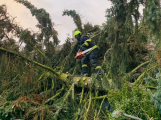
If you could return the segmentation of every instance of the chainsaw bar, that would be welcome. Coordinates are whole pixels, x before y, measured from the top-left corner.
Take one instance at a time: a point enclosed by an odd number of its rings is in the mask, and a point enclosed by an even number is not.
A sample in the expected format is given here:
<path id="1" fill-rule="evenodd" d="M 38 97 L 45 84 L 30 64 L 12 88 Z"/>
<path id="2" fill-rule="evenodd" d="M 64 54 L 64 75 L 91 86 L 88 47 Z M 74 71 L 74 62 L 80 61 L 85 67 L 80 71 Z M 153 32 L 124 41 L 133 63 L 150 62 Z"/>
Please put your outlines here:
<path id="1" fill-rule="evenodd" d="M 89 52 L 89 51 L 93 49 L 91 48 L 88 49 L 82 52 L 81 51 L 77 52 L 76 57 L 75 55 L 74 59 L 83 59 L 81 58 L 85 57 L 85 53 Z"/>
<path id="2" fill-rule="evenodd" d="M 81 53 L 84 54 L 90 51 L 91 50 L 93 49 L 91 48 L 90 48 L 86 50 Z"/>

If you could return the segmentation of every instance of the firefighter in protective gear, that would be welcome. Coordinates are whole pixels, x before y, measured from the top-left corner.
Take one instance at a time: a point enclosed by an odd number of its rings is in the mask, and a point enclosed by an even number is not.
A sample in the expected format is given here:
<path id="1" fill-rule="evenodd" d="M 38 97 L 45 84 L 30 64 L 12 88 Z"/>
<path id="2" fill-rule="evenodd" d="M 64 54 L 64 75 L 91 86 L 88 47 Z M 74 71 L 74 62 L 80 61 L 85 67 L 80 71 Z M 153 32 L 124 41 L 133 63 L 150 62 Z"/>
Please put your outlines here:
<path id="1" fill-rule="evenodd" d="M 88 77 L 88 72 L 87 63 L 89 62 L 95 67 L 96 73 L 100 74 L 101 65 L 100 67 L 97 61 L 97 54 L 98 48 L 91 40 L 88 36 L 84 35 L 83 36 L 79 30 L 76 31 L 75 31 L 74 35 L 77 40 L 78 40 L 78 44 L 80 45 L 80 50 L 83 51 L 87 49 L 92 48 L 92 50 L 86 53 L 85 57 L 84 58 L 83 57 L 81 61 L 82 67 L 82 72 L 81 76 L 87 75 Z"/>

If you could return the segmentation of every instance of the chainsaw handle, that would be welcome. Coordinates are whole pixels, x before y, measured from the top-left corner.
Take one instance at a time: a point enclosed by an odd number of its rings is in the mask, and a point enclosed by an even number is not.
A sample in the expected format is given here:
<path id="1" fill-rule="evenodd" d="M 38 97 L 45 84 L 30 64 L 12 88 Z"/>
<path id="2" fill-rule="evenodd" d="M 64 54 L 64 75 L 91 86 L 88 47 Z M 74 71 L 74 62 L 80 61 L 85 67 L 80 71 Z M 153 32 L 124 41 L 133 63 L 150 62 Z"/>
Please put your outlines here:
<path id="1" fill-rule="evenodd" d="M 75 57 L 73 58 L 76 59 L 81 59 L 86 56 L 85 55 L 84 53 L 83 55 L 81 51 L 80 51 L 78 52 L 77 52 Z"/>

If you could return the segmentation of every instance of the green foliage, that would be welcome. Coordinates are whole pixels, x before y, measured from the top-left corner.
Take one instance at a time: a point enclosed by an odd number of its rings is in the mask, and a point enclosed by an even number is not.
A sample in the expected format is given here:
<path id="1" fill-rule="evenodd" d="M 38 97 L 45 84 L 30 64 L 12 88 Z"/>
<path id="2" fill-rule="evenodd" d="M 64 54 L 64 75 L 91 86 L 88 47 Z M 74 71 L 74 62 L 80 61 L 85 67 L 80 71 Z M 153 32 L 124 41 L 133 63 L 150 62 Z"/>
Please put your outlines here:
<path id="1" fill-rule="evenodd" d="M 109 95 L 108 93 L 110 103 L 112 104 L 115 110 L 123 110 L 123 114 L 124 113 L 134 116 L 137 116 L 142 119 L 149 119 L 153 117 L 153 119 L 160 119 L 160 117 L 157 106 L 153 105 L 151 101 L 150 102 L 151 92 L 149 91 L 145 91 L 143 87 L 144 86 L 135 86 L 131 88 L 132 87 L 128 87 L 128 83 L 125 83 L 122 90 L 120 91 L 112 91 L 114 90 L 109 91 Z M 125 119 L 124 117 L 120 117 L 120 119 Z M 111 114 L 110 115 L 111 117 Z"/>
<path id="2" fill-rule="evenodd" d="M 79 30 L 82 32 L 83 32 L 82 27 L 82 23 L 80 17 L 81 16 L 77 14 L 75 10 L 64 10 L 62 15 L 64 16 L 65 15 L 71 16 L 72 17 L 74 22 Z"/>
<path id="3" fill-rule="evenodd" d="M 157 87 L 156 92 L 152 95 L 151 100 L 154 104 L 158 106 L 160 115 L 161 113 L 161 103 L 160 99 L 161 99 L 160 95 L 161 91 L 161 81 L 160 70 L 159 73 L 156 74 L 157 84 L 158 84 Z M 155 82 L 156 82 L 156 81 L 155 80 Z"/>
<path id="4" fill-rule="evenodd" d="M 105 61 L 106 71 L 110 71 L 111 75 L 111 77 L 116 81 L 114 82 L 118 82 L 122 83 L 120 78 L 128 72 L 129 72 L 133 69 L 143 61 L 141 58 L 141 54 L 147 52 L 146 48 L 143 46 L 147 43 L 148 37 L 146 34 L 146 30 L 144 30 L 144 26 L 142 24 L 138 24 L 141 17 L 138 8 L 140 4 L 144 4 L 136 0 L 132 0 L 128 2 L 127 1 L 119 0 L 110 0 L 112 3 L 112 7 L 106 11 L 107 23 L 102 25 L 104 27 L 102 31 L 100 40 L 101 46 L 105 45 L 109 45 L 111 47 L 110 50 L 107 50 L 103 53 L 105 53 Z"/>
<path id="5" fill-rule="evenodd" d="M 44 9 L 40 8 L 42 9 L 37 9 L 36 7 L 26 0 L 15 0 L 15 1 L 20 3 L 27 7 L 29 9 L 30 9 L 32 15 L 35 16 L 39 23 L 37 26 L 41 31 L 40 35 L 42 36 L 39 38 L 42 38 L 38 40 L 41 41 L 42 41 L 43 37 L 45 37 L 44 43 L 46 46 L 49 42 L 49 40 L 52 36 L 54 45 L 57 45 L 59 42 L 57 36 L 58 33 L 57 32 L 53 27 L 53 25 L 51 19 L 49 15 L 49 13 L 47 13 Z"/>
<path id="6" fill-rule="evenodd" d="M 16 101 L 9 102 L 5 101 L 0 102 L 4 104 L 2 105 L 1 103 L 0 110 L 0 119 L 4 119 L 5 120 L 10 119 L 23 118 L 23 116 L 25 112 L 29 107 L 29 106 L 26 101 L 27 101 L 27 97 L 25 102 L 25 99 L 21 98 L 17 98 L 19 99 Z"/>
<path id="7" fill-rule="evenodd" d="M 147 0 L 145 4 L 144 15 L 144 19 L 145 25 L 146 23 L 148 27 L 150 31 L 149 30 L 151 37 L 154 36 L 157 38 L 154 40 L 158 40 L 159 37 L 160 39 L 160 33 L 159 35 L 160 27 L 160 18 L 161 14 L 160 7 L 158 1 L 159 0 L 155 0 L 151 1 L 152 0 Z"/>
<path id="8" fill-rule="evenodd" d="M 37 41 L 35 39 L 35 34 L 31 35 L 31 32 L 27 29 L 25 30 L 23 30 L 20 34 L 19 39 L 20 37 L 19 41 L 21 42 L 21 41 L 25 43 L 26 44 L 24 49 L 25 49 L 26 52 L 30 52 L 33 51 L 34 47 L 37 43 Z"/>
<path id="9" fill-rule="evenodd" d="M 26 44 L 25 47 L 26 53 L 28 52 L 27 56 L 28 54 L 29 56 L 29 52 L 33 51 L 35 46 L 36 48 L 38 47 L 41 52 L 47 56 L 47 58 L 51 60 L 51 56 L 55 53 L 55 47 L 58 45 L 59 41 L 57 37 L 58 33 L 57 32 L 53 27 L 54 25 L 50 17 L 49 13 L 45 12 L 47 11 L 43 9 L 44 8 L 38 9 L 36 7 L 26 0 L 14 0 L 17 2 L 22 4 L 28 8 L 31 12 L 32 15 L 35 16 L 38 21 L 38 24 L 35 26 L 39 28 L 41 32 L 39 33 L 32 33 L 27 29 L 23 30 L 20 35 L 20 41 L 24 42 Z M 41 63 L 45 64 L 44 61 L 44 60 L 42 60 L 43 62 Z M 43 49 L 46 48 L 46 50 Z M 50 62 L 49 65 L 51 65 Z"/>
<path id="10" fill-rule="evenodd" d="M 112 113 L 101 109 L 105 99 L 107 98 L 114 110 L 122 110 L 124 113 L 139 117 L 143 119 L 149 119 L 153 117 L 155 119 L 160 119 L 161 104 L 160 101 L 160 84 L 160 72 L 155 75 L 155 71 L 145 70 L 133 84 L 129 82 L 132 76 L 135 71 L 133 69 L 144 61 L 141 57 L 147 51 L 144 45 L 148 42 L 150 32 L 152 38 L 158 42 L 160 41 L 159 37 L 160 29 L 160 12 L 157 12 L 160 8 L 157 1 L 132 0 L 128 2 L 123 0 L 110 0 L 112 3 L 112 7 L 106 11 L 107 21 L 101 27 L 87 23 L 82 25 L 80 17 L 75 10 L 65 10 L 62 15 L 67 15 L 72 17 L 77 29 L 81 30 L 83 34 L 88 35 L 99 47 L 99 62 L 102 67 L 101 76 L 93 74 L 93 69 L 89 70 L 92 75 L 89 77 L 82 78 L 76 77 L 75 84 L 68 80 L 67 78 L 73 79 L 76 76 L 81 73 L 81 65 L 80 60 L 75 60 L 73 59 L 78 49 L 77 41 L 73 47 L 71 39 L 67 37 L 66 42 L 60 51 L 56 51 L 55 48 L 59 42 L 57 36 L 58 34 L 53 27 L 49 14 L 43 9 L 38 9 L 28 1 L 24 0 L 15 0 L 30 9 L 32 15 L 35 16 L 38 21 L 37 27 L 40 29 L 41 33 L 34 33 L 25 28 L 25 30 L 19 27 L 16 23 L 12 22 L 14 19 L 8 16 L 6 6 L 0 6 L 0 47 L 6 48 L 10 50 L 19 52 L 20 53 L 8 52 L 1 49 L 0 54 L 0 119 L 21 119 L 32 120 L 30 119 L 40 120 L 47 119 L 45 120 L 58 119 L 67 120 L 76 119 L 95 119 L 99 118 L 113 120 Z M 9 33 L 19 38 L 21 43 L 25 43 L 26 45 L 22 51 L 19 51 L 19 46 L 15 45 L 15 40 L 10 38 Z M 141 18 L 138 8 L 141 5 L 145 5 L 143 20 Z M 149 67 L 160 67 L 151 61 L 149 61 L 147 69 L 152 69 Z M 79 80 L 86 84 L 82 88 L 77 87 Z M 67 74 L 63 74 L 64 80 L 60 83 L 59 74 L 67 72 Z M 20 55 L 22 54 L 36 61 L 30 60 Z M 158 55 L 156 58 L 158 63 L 161 61 Z M 105 91 L 98 91 L 94 88 L 98 88 Z M 120 115 L 119 119 L 124 119 L 126 118 Z M 153 54 L 151 59 L 155 60 Z M 52 62 L 53 69 L 50 67 Z M 51 37 L 53 41 L 49 41 Z M 45 45 L 46 50 L 43 49 Z M 89 81 L 85 82 L 87 78 Z M 141 67 L 139 66 L 137 70 Z"/>
<path id="11" fill-rule="evenodd" d="M 0 27 L 1 25 L 0 30 L 0 40 L 6 40 L 6 39 L 10 40 L 14 36 L 18 36 L 21 30 L 21 29 L 15 21 L 15 18 L 14 18 L 7 13 L 7 9 L 6 5 L 1 5 L 0 8 L 0 24 L 1 22 Z M 8 33 L 11 33 L 11 36 L 8 36 Z"/>
<path id="12" fill-rule="evenodd" d="M 17 37 L 18 37 L 21 30 L 21 29 L 15 21 L 15 18 L 14 18 L 7 13 L 7 9 L 6 5 L 1 5 L 0 8 L 0 47 L 5 47 L 3 48 L 11 49 L 17 51 L 19 50 L 19 46 L 14 43 L 16 43 L 14 39 L 12 38 Z"/>

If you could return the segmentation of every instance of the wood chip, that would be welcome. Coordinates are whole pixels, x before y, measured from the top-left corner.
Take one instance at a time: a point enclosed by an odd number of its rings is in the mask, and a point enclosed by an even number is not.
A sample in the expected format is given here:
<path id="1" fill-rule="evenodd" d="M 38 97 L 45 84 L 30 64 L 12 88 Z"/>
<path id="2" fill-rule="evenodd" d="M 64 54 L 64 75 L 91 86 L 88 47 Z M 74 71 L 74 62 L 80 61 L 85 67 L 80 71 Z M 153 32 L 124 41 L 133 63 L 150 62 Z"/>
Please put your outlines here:
<path id="1" fill-rule="evenodd" d="M 86 80 L 86 78 L 83 78 L 83 80 Z"/>
<path id="2" fill-rule="evenodd" d="M 85 83 L 86 86 L 88 83 Z"/>

